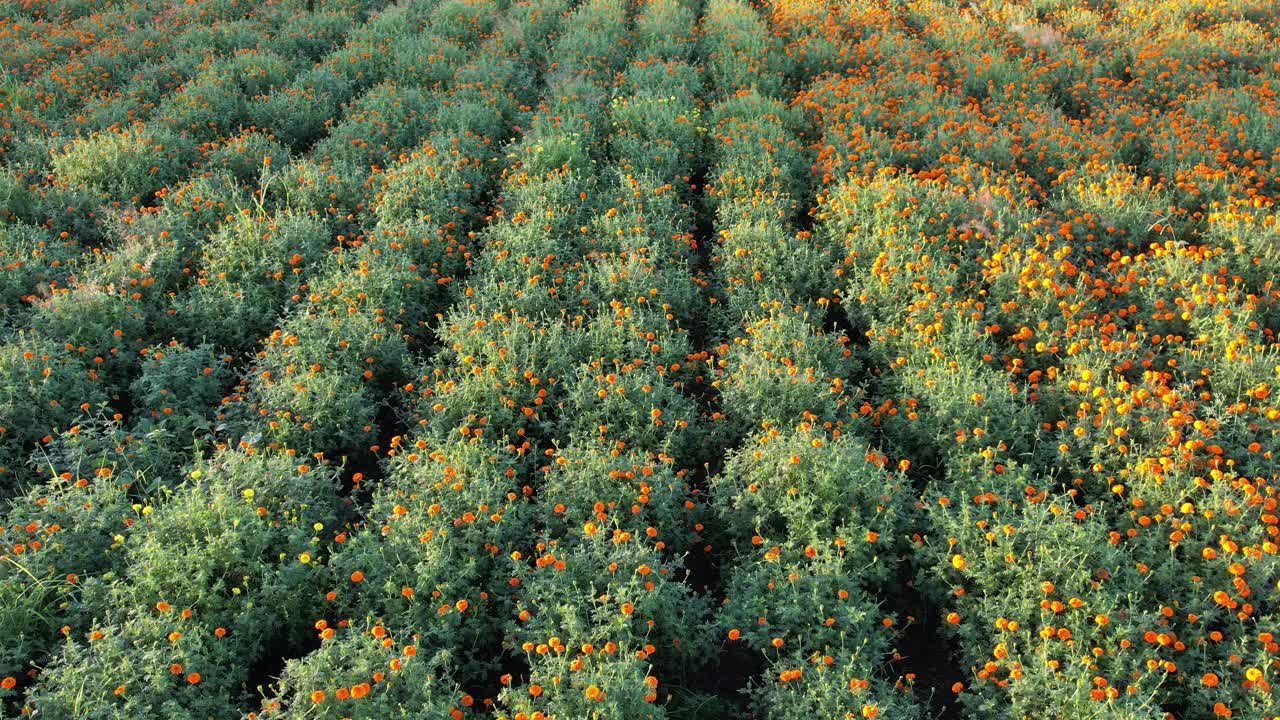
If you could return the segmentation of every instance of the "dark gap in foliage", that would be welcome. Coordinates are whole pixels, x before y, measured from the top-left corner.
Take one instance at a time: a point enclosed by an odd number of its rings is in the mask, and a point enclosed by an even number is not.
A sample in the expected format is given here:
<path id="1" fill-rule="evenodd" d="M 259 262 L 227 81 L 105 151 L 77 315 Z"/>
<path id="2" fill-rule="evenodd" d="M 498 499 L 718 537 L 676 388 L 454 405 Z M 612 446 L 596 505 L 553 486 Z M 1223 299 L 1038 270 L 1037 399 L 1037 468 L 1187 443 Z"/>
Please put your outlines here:
<path id="1" fill-rule="evenodd" d="M 897 657 L 891 664 L 894 675 L 915 675 L 915 695 L 929 704 L 929 717 L 938 720 L 960 717 L 956 693 L 951 689 L 955 683 L 964 683 L 966 676 L 957 660 L 959 653 L 942 631 L 941 610 L 916 588 L 912 579 L 915 569 L 905 562 L 900 568 L 899 579 L 886 602 L 906 620 L 898 636 Z"/>
<path id="2" fill-rule="evenodd" d="M 310 632 L 303 634 L 304 640 L 299 641 L 296 633 L 291 633 L 285 628 L 270 632 L 268 637 L 264 642 L 257 658 L 248 668 L 245 684 L 248 706 L 256 706 L 261 699 L 271 696 L 273 687 L 277 682 L 287 663 L 291 660 L 301 658 L 321 647 L 321 639 L 318 633 Z"/>

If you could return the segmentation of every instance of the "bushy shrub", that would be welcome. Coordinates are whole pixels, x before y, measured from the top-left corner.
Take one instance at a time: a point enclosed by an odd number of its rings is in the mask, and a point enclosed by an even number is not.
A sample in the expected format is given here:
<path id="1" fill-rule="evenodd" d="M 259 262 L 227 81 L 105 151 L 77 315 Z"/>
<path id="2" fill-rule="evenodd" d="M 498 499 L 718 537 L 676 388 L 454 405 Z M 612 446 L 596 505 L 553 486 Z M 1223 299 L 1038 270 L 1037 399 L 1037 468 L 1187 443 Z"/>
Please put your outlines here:
<path id="1" fill-rule="evenodd" d="M 530 535 L 527 489 L 517 477 L 519 456 L 490 442 L 457 436 L 441 443 L 418 434 L 402 440 L 366 514 L 371 530 L 355 533 L 333 548 L 328 564 L 334 579 L 333 600 L 335 617 L 380 617 L 392 628 L 412 628 L 424 648 L 448 652 L 456 666 L 469 677 L 494 669 L 493 649 L 500 640 L 510 601 L 505 576 L 500 576 L 506 555 L 527 547 Z"/>
<path id="2" fill-rule="evenodd" d="M 833 270 L 839 247 L 823 246 L 807 233 L 795 233 L 775 218 L 754 219 L 726 223 L 719 231 L 719 245 L 715 248 L 712 260 L 722 281 L 727 310 L 737 316 L 758 313 L 777 302 L 810 308 L 812 312 L 820 313 L 837 292 L 837 276 Z"/>
<path id="3" fill-rule="evenodd" d="M 692 4 L 681 0 L 658 0 L 647 4 L 636 17 L 636 52 L 638 57 L 650 56 L 679 61 L 692 61 L 697 50 L 697 13 Z"/>
<path id="4" fill-rule="evenodd" d="M 340 44 L 352 27 L 351 19 L 338 8 L 328 5 L 315 11 L 291 13 L 282 18 L 279 28 L 271 40 L 277 52 L 284 57 L 294 57 L 315 63 Z"/>
<path id="5" fill-rule="evenodd" d="M 797 113 L 779 101 L 761 93 L 751 91 L 728 98 L 711 109 L 711 145 L 713 152 L 708 181 L 712 186 L 708 193 L 715 205 L 717 219 L 723 223 L 745 218 L 777 218 L 789 220 L 796 216 L 809 191 L 809 159 L 797 136 L 801 121 Z"/>
<path id="6" fill-rule="evenodd" d="M 563 22 L 552 53 L 557 63 L 557 73 L 570 77 L 577 76 L 593 83 L 609 83 L 612 72 L 618 69 L 624 60 L 630 44 L 625 7 L 607 0 L 590 0 L 577 7 Z"/>
<path id="7" fill-rule="evenodd" d="M 190 160 L 191 141 L 179 134 L 164 129 L 138 125 L 125 130 L 109 131 L 71 141 L 53 154 L 52 167 L 56 180 L 73 188 L 84 188 L 104 200 L 139 205 L 153 192 L 180 178 L 184 164 Z"/>
<path id="8" fill-rule="evenodd" d="M 74 240 L 58 238 L 44 228 L 19 222 L 0 226 L 0 316 L 13 322 L 38 295 L 41 290 L 58 287 L 74 270 L 82 250 Z"/>
<path id="9" fill-rule="evenodd" d="M 246 118 L 250 124 L 271 133 L 294 151 L 303 151 L 322 136 L 333 118 L 340 116 L 339 110 L 355 93 L 355 82 L 326 65 L 319 65 L 298 75 L 287 87 L 279 88 L 264 96 L 252 99 L 246 109 Z"/>
<path id="10" fill-rule="evenodd" d="M 107 396 L 91 369 L 78 357 L 52 341 L 33 334 L 17 333 L 0 350 L 0 417 L 5 418 L 0 438 L 0 486 L 5 494 L 12 494 L 30 474 L 27 460 L 36 443 L 49 439 L 67 428 L 82 411 L 81 406 L 96 407 L 106 402 Z"/>
<path id="11" fill-rule="evenodd" d="M 702 456 L 699 447 L 703 434 L 697 406 L 656 369 L 638 364 L 593 363 L 579 370 L 579 376 L 572 379 L 567 400 L 565 432 L 593 438 L 624 448 L 656 453 L 676 459 L 683 464 L 696 464 L 696 459 Z"/>
<path id="12" fill-rule="evenodd" d="M 387 51 L 391 58 L 387 80 L 403 87 L 418 87 L 428 90 L 442 89 L 451 84 L 456 71 L 469 57 L 467 49 L 460 43 L 438 34 L 421 32 L 412 32 L 395 36 Z"/>
<path id="13" fill-rule="evenodd" d="M 578 441 L 558 451 L 543 480 L 538 497 L 543 513 L 540 522 L 550 537 L 574 537 L 589 521 L 608 533 L 616 528 L 636 538 L 645 537 L 652 541 L 655 548 L 669 555 L 678 555 L 691 549 L 699 536 L 694 527 L 696 510 L 687 473 L 666 462 L 638 452 L 600 442 Z"/>
<path id="14" fill-rule="evenodd" d="M 532 444 L 553 434 L 564 397 L 564 382 L 575 372 L 583 341 L 581 330 L 559 322 L 540 323 L 536 320 L 508 313 L 455 309 L 443 319 L 438 333 L 444 347 L 433 363 L 425 367 L 409 392 L 416 394 L 416 414 L 434 436 L 484 436 L 530 450 L 537 448 Z"/>
<path id="15" fill-rule="evenodd" d="M 860 564 L 846 560 L 838 547 L 828 546 L 807 554 L 801 550 L 760 546 L 754 558 L 741 560 L 734 566 L 725 582 L 725 601 L 713 622 L 718 635 L 732 643 L 744 643 L 752 652 L 763 653 L 774 668 L 787 657 L 855 652 L 872 667 L 880 665 L 892 648 L 893 637 L 889 628 L 894 621 L 890 613 L 880 609 L 872 597 L 859 586 Z"/>
<path id="16" fill-rule="evenodd" d="M 56 477 L 82 477 L 115 476 L 133 497 L 146 497 L 181 480 L 180 466 L 188 457 L 192 447 L 179 444 L 171 433 L 161 428 L 148 427 L 132 428 L 125 424 L 123 414 L 85 411 L 72 425 L 53 435 L 32 453 L 30 463 L 41 483 Z"/>
<path id="17" fill-rule="evenodd" d="M 376 436 L 377 394 L 371 381 L 384 381 L 399 376 L 407 355 L 403 337 L 390 334 L 375 312 L 346 313 L 348 297 L 341 297 L 332 305 L 303 306 L 265 340 L 264 347 L 253 369 L 248 408 L 265 421 L 262 437 L 285 446 L 344 454 L 367 448 Z"/>
<path id="18" fill-rule="evenodd" d="M 761 544 L 802 551 L 834 543 L 849 566 L 859 568 L 859 586 L 870 589 L 895 577 L 898 554 L 911 523 L 911 488 L 903 478 L 890 475 L 883 469 L 884 457 L 850 433 L 828 433 L 811 429 L 783 432 L 772 428 L 748 438 L 741 448 L 729 455 L 724 470 L 711 480 L 711 495 L 718 528 L 738 551 L 754 554 Z"/>
<path id="19" fill-rule="evenodd" d="M 715 366 L 714 386 L 718 389 L 724 410 L 736 428 L 745 433 L 767 422 L 773 426 L 788 427 L 802 421 L 813 425 L 834 424 L 842 421 L 852 388 L 846 385 L 859 364 L 850 347 L 848 337 L 820 331 L 810 323 L 807 315 L 783 309 L 773 309 L 767 314 L 748 316 L 741 335 L 722 345 Z"/>
<path id="20" fill-rule="evenodd" d="M 289 150 L 269 134 L 255 130 L 246 130 L 228 138 L 209 153 L 207 157 L 207 166 L 227 173 L 237 182 L 244 187 L 261 189 L 264 177 L 268 177 L 272 167 L 285 167 L 289 161 Z"/>
<path id="21" fill-rule="evenodd" d="M 460 42 L 465 46 L 474 45 L 489 32 L 499 14 L 499 3 L 495 0 L 440 0 L 431 10 L 428 21 L 432 29 L 447 38 Z"/>
<path id="22" fill-rule="evenodd" d="M 777 97 L 782 89 L 782 67 L 776 42 L 765 22 L 751 5 L 740 0 L 710 0 L 704 12 L 704 51 L 708 57 L 709 84 L 725 95 L 731 95 L 739 91 L 757 89 L 764 95 Z"/>
<path id="23" fill-rule="evenodd" d="M 41 665 L 60 640 L 59 629 L 66 625 L 84 632 L 95 613 L 104 609 L 83 601 L 86 595 L 101 595 L 102 591 L 86 590 L 109 580 L 111 571 L 120 565 L 124 537 L 137 517 L 125 487 L 111 475 L 96 473 L 85 467 L 82 475 L 57 476 L 11 500 L 5 514 L 5 563 L 0 564 L 0 587 L 3 649 L 0 653 L 0 676 L 22 676 L 33 663 Z"/>
<path id="24" fill-rule="evenodd" d="M 646 661 L 634 659 L 638 651 L 629 645 L 611 642 L 597 650 L 592 646 L 591 653 L 576 649 L 571 660 L 568 654 L 552 654 L 534 663 L 527 683 L 518 686 L 504 687 L 498 697 L 502 709 L 497 716 L 502 720 L 520 717 L 590 717 L 602 720 L 659 720 L 668 717 L 665 708 L 657 703 L 661 685 L 658 677 L 649 673 Z"/>
<path id="25" fill-rule="evenodd" d="M 432 717 L 464 717 L 474 700 L 448 678 L 448 656 L 436 655 L 428 645 L 419 646 L 416 633 L 366 620 L 335 631 L 322 639 L 319 649 L 287 663 L 272 697 L 263 701 L 258 717 L 264 720 L 299 720 L 303 718 L 370 720 L 392 717 L 410 710 Z"/>
<path id="26" fill-rule="evenodd" d="M 142 354 L 145 359 L 140 375 L 130 386 L 130 394 L 134 401 L 133 410 L 154 424 L 171 432 L 175 438 L 187 438 L 197 431 L 210 429 L 210 418 L 231 381 L 230 356 L 219 356 L 209 344 L 190 349 L 175 340 L 167 344 L 143 349 Z"/>
<path id="27" fill-rule="evenodd" d="M 663 95 L 664 88 L 641 91 L 627 97 L 614 98 L 610 106 L 610 116 L 613 127 L 609 137 L 609 148 L 623 169 L 646 170 L 667 182 L 690 181 L 696 159 L 702 146 L 701 114 L 691 96 Z"/>
<path id="28" fill-rule="evenodd" d="M 136 372 L 138 351 L 145 345 L 146 322 L 142 307 L 125 293 L 102 288 L 79 287 L 59 290 L 33 307 L 32 324 L 40 328 L 39 332 L 49 339 L 62 343 L 67 353 L 78 357 L 90 370 L 91 376 L 111 392 L 118 392 Z"/>
<path id="29" fill-rule="evenodd" d="M 417 148 L 433 128 L 432 110 L 434 106 L 432 94 L 413 87 L 402 88 L 390 83 L 383 83 L 375 86 L 347 105 L 342 122 L 331 127 L 327 136 L 315 144 L 311 151 L 314 157 L 327 158 L 330 162 L 357 167 L 387 166 L 409 148 Z"/>
<path id="30" fill-rule="evenodd" d="M 118 607 L 147 607 L 160 602 L 179 610 L 189 610 L 202 624 L 227 630 L 219 640 L 246 660 L 258 657 L 267 642 L 302 645 L 315 603 L 321 598 L 327 575 L 322 565 L 298 561 L 304 553 L 314 552 L 323 529 L 335 526 L 337 474 L 328 467 L 310 467 L 283 453 L 253 455 L 226 450 L 194 464 L 186 482 L 144 505 L 127 543 L 124 582 L 113 589 L 113 599 Z"/>
<path id="31" fill-rule="evenodd" d="M 457 134 L 446 132 L 429 136 L 401 162 L 390 169 L 381 180 L 382 188 L 378 195 L 376 211 L 379 220 L 388 223 L 411 221 L 434 222 L 438 224 L 473 222 L 479 211 L 478 198 L 487 186 L 491 155 L 484 138 L 467 133 Z"/>
<path id="32" fill-rule="evenodd" d="M 523 651 L 535 667 L 548 652 L 558 654 L 590 644 L 603 650 L 608 642 L 631 648 L 632 656 L 646 660 L 664 672 L 674 673 L 695 668 L 704 662 L 708 637 L 703 620 L 708 609 L 706 601 L 693 595 L 688 585 L 673 579 L 681 569 L 678 562 L 667 561 L 648 545 L 649 540 L 616 527 L 589 521 L 566 538 L 540 540 L 529 557 L 510 557 L 510 572 L 516 588 L 513 611 L 516 621 L 507 623 L 508 644 Z"/>
<path id="33" fill-rule="evenodd" d="M 807 655 L 796 652 L 782 655 L 771 661 L 767 682 L 763 680 L 752 691 L 752 705 L 760 717 L 781 720 L 800 720 L 813 717 L 851 718 L 863 717 L 910 718 L 928 717 L 927 710 L 912 696 L 912 688 L 902 681 L 891 683 L 880 677 L 881 664 L 879 659 L 864 653 L 865 647 L 844 647 L 828 653 L 816 652 Z"/>

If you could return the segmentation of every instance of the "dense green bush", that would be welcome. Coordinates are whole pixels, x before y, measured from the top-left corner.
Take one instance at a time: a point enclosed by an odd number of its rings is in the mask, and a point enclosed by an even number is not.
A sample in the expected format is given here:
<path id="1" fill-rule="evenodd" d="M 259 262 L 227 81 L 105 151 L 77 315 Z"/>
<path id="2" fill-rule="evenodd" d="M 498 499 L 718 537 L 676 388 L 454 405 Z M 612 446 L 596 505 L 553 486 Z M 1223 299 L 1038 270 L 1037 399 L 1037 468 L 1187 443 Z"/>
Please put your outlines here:
<path id="1" fill-rule="evenodd" d="M 530 531 L 527 493 L 516 476 L 519 457 L 495 444 L 477 439 L 469 441 L 457 436 L 441 444 L 421 435 L 402 440 L 386 477 L 375 492 L 367 517 L 373 532 L 359 532 L 334 547 L 328 562 L 334 581 L 334 616 L 382 618 L 390 627 L 412 628 L 425 648 L 446 652 L 471 678 L 495 667 L 494 651 L 509 613 L 510 597 L 499 578 L 506 555 L 527 547 Z"/>
<path id="2" fill-rule="evenodd" d="M 83 188 L 96 194 L 104 201 L 139 204 L 157 190 L 179 179 L 183 166 L 191 160 L 192 141 L 177 132 L 148 126 L 135 126 L 125 130 L 104 132 L 67 143 L 52 156 L 52 169 L 56 180 L 73 188 Z"/>
<path id="3" fill-rule="evenodd" d="M 741 448 L 730 455 L 721 474 L 712 479 L 713 507 L 726 540 L 742 551 L 753 555 L 761 544 L 802 551 L 834 543 L 850 567 L 857 567 L 861 578 L 858 585 L 870 589 L 892 578 L 911 517 L 910 486 L 884 470 L 882 456 L 852 435 L 808 430 L 785 432 L 769 430 L 747 439 Z"/>
<path id="4" fill-rule="evenodd" d="M 55 661 L 46 668 L 27 697 L 33 712 L 65 717 L 80 717 L 90 712 L 97 717 L 122 719 L 151 714 L 186 720 L 235 714 L 246 669 L 229 638 L 215 635 L 216 628 L 204 624 L 198 617 L 182 618 L 179 609 L 162 612 L 148 606 L 132 612 L 118 612 L 113 620 L 95 624 L 90 631 L 66 640 Z"/>
<path id="5" fill-rule="evenodd" d="M 339 630 L 322 640 L 318 649 L 286 664 L 275 694 L 262 702 L 262 710 L 257 716 L 263 720 L 311 718 L 369 720 L 392 717 L 409 709 L 433 717 L 462 717 L 462 710 L 475 701 L 447 677 L 448 658 L 433 654 L 428 646 L 419 646 L 416 634 L 368 621 Z"/>
<path id="6" fill-rule="evenodd" d="M 850 337 L 821 331 L 812 325 L 807 315 L 784 309 L 772 309 L 768 314 L 749 315 L 741 335 L 722 345 L 715 366 L 714 386 L 718 389 L 726 413 L 734 424 L 745 432 L 756 429 L 762 424 L 785 427 L 804 420 L 811 425 L 823 426 L 841 422 L 853 389 L 848 383 L 859 364 L 849 347 Z"/>
<path id="7" fill-rule="evenodd" d="M 210 420 L 232 378 L 229 356 L 219 356 L 209 344 L 190 349 L 174 340 L 167 344 L 144 349 L 141 354 L 147 359 L 139 376 L 130 386 L 130 394 L 134 401 L 133 411 L 153 424 L 172 433 L 175 438 L 188 438 L 198 431 L 207 431 L 211 426 Z"/>
<path id="8" fill-rule="evenodd" d="M 694 528 L 696 513 L 691 487 L 685 471 L 674 468 L 672 463 L 603 442 L 580 441 L 558 451 L 539 490 L 539 499 L 543 509 L 541 523 L 551 537 L 576 537 L 589 521 L 606 533 L 617 529 L 636 538 L 647 537 L 655 548 L 675 557 L 691 549 L 699 536 Z"/>
<path id="9" fill-rule="evenodd" d="M 20 332 L 10 337 L 0 350 L 0 415 L 5 423 L 0 434 L 0 482 L 4 494 L 12 494 L 31 475 L 27 460 L 35 445 L 65 430 L 82 411 L 81 406 L 97 407 L 106 401 L 106 394 L 94 375 L 94 370 L 60 345 L 37 335 Z"/>
<path id="10" fill-rule="evenodd" d="M 24 223 L 11 223 L 0 227 L 0 316 L 6 318 L 6 325 L 14 323 L 41 291 L 57 287 L 73 272 L 82 250 L 74 240 L 56 238 L 46 229 Z"/>

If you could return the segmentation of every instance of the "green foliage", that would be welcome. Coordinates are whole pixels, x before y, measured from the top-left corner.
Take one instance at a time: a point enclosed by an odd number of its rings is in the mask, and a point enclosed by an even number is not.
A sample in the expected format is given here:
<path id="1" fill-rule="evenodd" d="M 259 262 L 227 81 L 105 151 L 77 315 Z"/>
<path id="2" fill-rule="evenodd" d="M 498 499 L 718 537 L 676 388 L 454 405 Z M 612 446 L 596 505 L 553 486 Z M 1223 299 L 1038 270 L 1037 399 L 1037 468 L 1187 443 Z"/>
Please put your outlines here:
<path id="1" fill-rule="evenodd" d="M 725 412 L 736 427 L 746 432 L 765 424 L 783 427 L 802 421 L 815 426 L 843 422 L 843 409 L 851 398 L 847 382 L 859 364 L 848 345 L 850 338 L 821 332 L 811 324 L 807 314 L 773 308 L 767 315 L 749 316 L 743 328 L 743 335 L 721 345 L 715 364 L 714 386 L 718 389 Z"/>
<path id="2" fill-rule="evenodd" d="M 5 494 L 12 494 L 29 475 L 27 459 L 35 444 L 66 429 L 81 410 L 80 405 L 97 406 L 106 401 L 105 393 L 94 377 L 93 371 L 61 346 L 34 334 L 17 333 L 0 350 L 0 417 L 4 418 L 4 429 L 0 436 L 0 484 Z"/>
<path id="3" fill-rule="evenodd" d="M 0 316 L 14 321 L 38 295 L 39 291 L 60 286 L 74 269 L 81 252 L 76 242 L 69 239 L 58 239 L 46 229 L 24 223 L 12 223 L 0 226 Z"/>
<path id="4" fill-rule="evenodd" d="M 210 427 L 210 419 L 232 377 L 228 356 L 218 356 L 210 345 L 189 348 L 173 340 L 168 344 L 145 349 L 141 353 L 146 359 L 140 375 L 130 386 L 130 394 L 134 399 L 134 412 L 148 417 L 151 423 L 172 433 L 175 438 L 185 438 Z"/>
<path id="5" fill-rule="evenodd" d="M 272 697 L 264 701 L 258 717 L 264 720 L 299 720 L 306 718 L 369 720 L 408 716 L 405 712 L 424 713 L 432 717 L 445 717 L 469 704 L 470 698 L 447 676 L 448 656 L 434 655 L 424 646 L 419 653 L 413 633 L 369 621 L 351 626 L 322 641 L 319 648 L 303 657 L 288 662 Z"/>
<path id="6" fill-rule="evenodd" d="M 82 188 L 100 196 L 103 200 L 139 204 L 157 190 L 178 179 L 186 162 L 190 159 L 191 141 L 174 131 L 144 126 L 135 126 L 123 131 L 108 131 L 72 141 L 53 154 L 52 168 L 58 181 L 74 188 Z"/>

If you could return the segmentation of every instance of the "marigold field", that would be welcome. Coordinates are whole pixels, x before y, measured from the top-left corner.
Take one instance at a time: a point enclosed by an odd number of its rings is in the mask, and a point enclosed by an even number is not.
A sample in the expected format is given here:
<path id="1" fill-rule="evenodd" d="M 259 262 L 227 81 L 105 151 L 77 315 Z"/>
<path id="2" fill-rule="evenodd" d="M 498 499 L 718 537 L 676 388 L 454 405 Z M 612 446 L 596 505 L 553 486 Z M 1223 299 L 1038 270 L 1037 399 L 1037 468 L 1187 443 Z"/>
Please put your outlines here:
<path id="1" fill-rule="evenodd" d="M 1280 719 L 1280 511 L 1280 220 L 1280 4 L 1259 0 L 0 0 L 0 718 L 55 720 L 659 720 Z"/>

